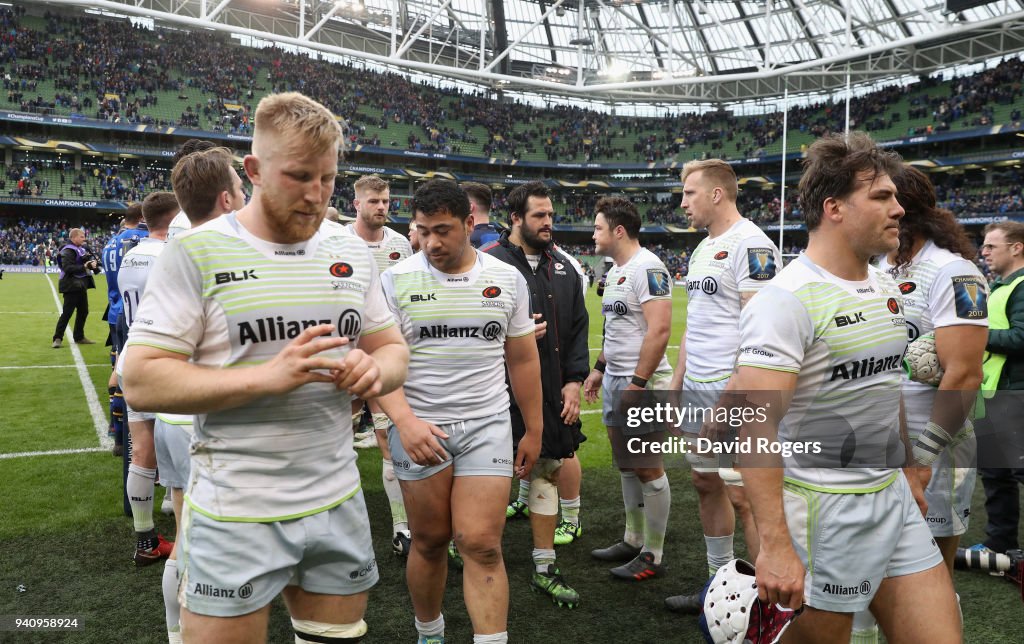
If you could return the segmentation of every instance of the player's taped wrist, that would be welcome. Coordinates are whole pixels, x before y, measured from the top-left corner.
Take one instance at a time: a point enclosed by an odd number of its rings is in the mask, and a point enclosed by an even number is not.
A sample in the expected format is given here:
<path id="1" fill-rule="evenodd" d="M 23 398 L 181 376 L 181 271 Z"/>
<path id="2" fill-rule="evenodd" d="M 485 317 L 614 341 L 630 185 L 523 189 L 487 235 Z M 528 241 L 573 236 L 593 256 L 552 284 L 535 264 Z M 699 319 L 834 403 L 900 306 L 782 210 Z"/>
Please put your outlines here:
<path id="1" fill-rule="evenodd" d="M 593 369 L 602 373 L 605 373 L 606 369 L 606 362 L 602 360 L 598 359 L 595 363 Z"/>
<path id="2" fill-rule="evenodd" d="M 953 437 L 935 422 L 929 421 L 924 430 L 919 436 L 912 449 L 914 459 L 917 464 L 926 466 L 932 464 L 950 443 Z"/>
<path id="3" fill-rule="evenodd" d="M 631 379 L 631 384 L 638 387 L 642 388 L 646 388 L 648 383 L 649 379 L 634 374 Z"/>

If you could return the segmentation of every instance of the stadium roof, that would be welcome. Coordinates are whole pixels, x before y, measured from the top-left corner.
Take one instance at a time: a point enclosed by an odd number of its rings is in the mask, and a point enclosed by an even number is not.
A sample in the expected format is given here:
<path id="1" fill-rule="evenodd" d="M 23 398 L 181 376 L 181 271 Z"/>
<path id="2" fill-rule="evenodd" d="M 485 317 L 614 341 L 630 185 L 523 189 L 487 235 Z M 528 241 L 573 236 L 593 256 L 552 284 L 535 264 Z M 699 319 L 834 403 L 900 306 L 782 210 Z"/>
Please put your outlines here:
<path id="1" fill-rule="evenodd" d="M 727 104 L 752 99 L 775 99 L 784 94 L 822 94 L 845 88 L 848 78 L 854 86 L 913 75 L 922 76 L 944 69 L 1024 51 L 1024 0 L 736 0 L 107 0 L 52 0 L 48 3 L 104 9 L 166 22 L 218 29 L 426 73 L 436 74 L 492 87 L 615 102 Z"/>

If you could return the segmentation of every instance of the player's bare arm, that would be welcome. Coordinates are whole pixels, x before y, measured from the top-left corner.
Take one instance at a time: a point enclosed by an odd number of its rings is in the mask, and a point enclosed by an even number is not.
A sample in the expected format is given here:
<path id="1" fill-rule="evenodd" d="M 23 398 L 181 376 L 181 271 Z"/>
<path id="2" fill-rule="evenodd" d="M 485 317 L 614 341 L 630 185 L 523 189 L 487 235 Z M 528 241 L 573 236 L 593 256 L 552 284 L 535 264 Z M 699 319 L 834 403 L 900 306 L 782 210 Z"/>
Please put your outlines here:
<path id="1" fill-rule="evenodd" d="M 761 542 L 759 554 L 755 563 L 759 598 L 797 610 L 803 604 L 805 569 L 793 547 L 784 512 L 782 486 L 783 479 L 782 458 L 773 454 L 758 454 L 741 469 L 746 492 L 754 516 Z M 789 398 L 796 387 L 797 373 L 753 367 L 740 366 L 734 376 L 732 390 L 746 392 L 747 405 L 765 408 L 765 421 L 744 424 L 742 431 L 743 440 L 766 439 L 770 441 L 777 440 L 779 424 L 789 406 Z"/>
<path id="2" fill-rule="evenodd" d="M 646 301 L 641 305 L 643 314 L 648 327 L 641 347 L 638 361 L 634 373 L 642 378 L 649 379 L 657 369 L 665 354 L 671 330 L 672 303 L 670 299 L 659 299 Z M 631 383 L 627 389 L 641 389 Z"/>
<path id="3" fill-rule="evenodd" d="M 505 348 L 505 357 L 511 387 L 517 404 L 522 413 L 527 434 L 520 440 L 517 449 L 515 467 L 516 474 L 519 478 L 526 479 L 539 455 L 541 446 L 541 436 L 543 431 L 541 378 L 539 356 L 533 334 L 506 339 Z"/>

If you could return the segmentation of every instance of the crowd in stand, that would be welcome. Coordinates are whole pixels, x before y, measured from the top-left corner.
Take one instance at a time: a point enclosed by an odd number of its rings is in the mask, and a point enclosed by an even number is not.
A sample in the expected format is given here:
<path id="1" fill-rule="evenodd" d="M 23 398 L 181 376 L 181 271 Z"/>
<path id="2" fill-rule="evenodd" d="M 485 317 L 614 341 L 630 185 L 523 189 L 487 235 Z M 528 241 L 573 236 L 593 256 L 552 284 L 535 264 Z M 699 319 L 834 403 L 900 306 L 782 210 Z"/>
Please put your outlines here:
<path id="1" fill-rule="evenodd" d="M 0 220 L 0 264 L 42 266 L 50 264 L 62 246 L 66 244 L 70 229 L 76 227 L 84 228 L 87 235 L 87 243 L 96 255 L 109 236 L 117 232 L 116 219 L 113 224 L 98 220 L 87 222 L 80 221 L 72 223 L 61 220 L 21 219 L 5 218 Z"/>
<path id="2" fill-rule="evenodd" d="M 702 143 L 717 157 L 756 156 L 782 136 L 782 114 L 772 113 L 741 119 L 728 113 L 670 114 L 658 119 L 624 117 L 571 106 L 540 109 L 512 100 L 500 100 L 484 93 L 440 88 L 414 83 L 396 74 L 377 73 L 270 48 L 259 50 L 233 44 L 225 37 L 209 33 L 199 40 L 190 33 L 146 30 L 125 21 L 47 14 L 45 32 L 19 26 L 20 6 L 0 12 L 0 71 L 9 104 L 27 112 L 71 111 L 103 120 L 196 128 L 250 134 L 253 103 L 264 93 L 294 90 L 307 93 L 349 120 L 349 142 L 458 154 L 464 143 L 482 144 L 484 155 L 518 159 L 525 153 L 541 153 L 551 161 L 612 159 L 634 161 L 660 161 Z M 949 95 L 929 97 L 928 92 L 942 81 L 926 78 L 911 86 L 884 88 L 850 101 L 851 127 L 873 131 L 890 128 L 905 116 L 889 108 L 894 102 L 910 96 L 907 120 L 933 119 L 921 128 L 947 130 L 953 122 L 979 126 L 992 123 L 994 104 L 1010 104 L 1020 97 L 1024 62 L 1012 58 L 989 70 L 948 83 Z M 822 103 L 790 109 L 789 128 L 817 136 L 841 129 L 846 110 L 840 103 Z M 158 92 L 171 92 L 187 99 L 199 93 L 206 98 L 186 106 L 176 119 L 154 117 L 150 108 L 158 105 Z M 388 139 L 386 131 L 391 123 L 414 126 L 402 140 Z M 40 82 L 53 83 L 57 95 L 42 96 Z M 487 132 L 485 141 L 480 140 L 475 127 Z"/>

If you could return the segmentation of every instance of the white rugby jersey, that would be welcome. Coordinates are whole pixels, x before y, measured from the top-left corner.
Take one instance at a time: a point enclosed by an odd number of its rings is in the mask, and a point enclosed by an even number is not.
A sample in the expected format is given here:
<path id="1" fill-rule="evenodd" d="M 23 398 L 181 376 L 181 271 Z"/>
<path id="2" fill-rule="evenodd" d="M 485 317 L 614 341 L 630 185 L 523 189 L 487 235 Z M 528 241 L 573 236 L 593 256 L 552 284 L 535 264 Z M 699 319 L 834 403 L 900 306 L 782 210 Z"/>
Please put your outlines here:
<path id="1" fill-rule="evenodd" d="M 118 287 L 121 292 L 123 304 L 123 310 L 127 324 L 130 328 L 138 309 L 143 295 L 146 289 L 146 285 L 158 258 L 166 247 L 166 241 L 145 237 L 123 257 L 118 273 Z"/>
<path id="2" fill-rule="evenodd" d="M 336 333 L 354 340 L 395 324 L 384 300 L 376 264 L 364 243 L 347 236 L 318 233 L 306 242 L 288 245 L 265 242 L 248 233 L 232 212 L 178 236 L 165 250 L 144 297 L 127 344 L 152 346 L 188 356 L 198 365 L 225 368 L 223 377 L 231 377 L 229 368 L 262 364 L 274 357 L 305 328 L 325 322 L 336 325 Z M 195 416 L 195 435 L 191 446 L 193 475 L 185 499 L 195 510 L 219 520 L 276 521 L 316 513 L 334 506 L 357 492 L 360 483 L 352 441 L 350 395 L 327 383 L 309 383 L 283 395 L 267 396 L 243 407 Z M 341 360 L 357 342 L 319 354 Z"/>
<path id="3" fill-rule="evenodd" d="M 580 276 L 582 288 L 582 292 L 586 295 L 589 285 L 589 279 L 581 263 L 577 259 L 562 248 L 555 245 L 553 245 L 555 249 L 562 253 Z M 560 270 L 556 265 L 555 270 Z"/>
<path id="4" fill-rule="evenodd" d="M 795 484 L 826 492 L 863 493 L 884 488 L 894 480 L 899 471 L 885 464 L 901 462 L 906 450 L 899 439 L 899 407 L 903 357 L 907 340 L 901 295 L 893 278 L 872 266 L 865 281 L 847 281 L 825 271 L 803 255 L 783 269 L 774 280 L 753 297 L 740 314 L 741 349 L 737 364 L 799 374 L 787 415 L 780 421 L 779 442 L 819 442 L 822 454 L 797 454 L 784 459 L 785 478 Z"/>
<path id="5" fill-rule="evenodd" d="M 647 249 L 642 248 L 622 266 L 613 265 L 606 274 L 605 289 L 602 299 L 602 313 L 605 319 L 603 351 L 607 375 L 628 376 L 633 375 L 639 359 L 641 346 L 648 328 L 641 305 L 648 301 L 662 299 L 671 300 L 672 282 L 667 269 L 661 260 Z M 671 371 L 667 358 L 663 356 L 656 372 Z"/>
<path id="6" fill-rule="evenodd" d="M 685 377 L 695 382 L 713 382 L 727 379 L 733 372 L 739 345 L 740 294 L 758 291 L 775 276 L 777 269 L 781 264 L 779 251 L 763 231 L 748 219 L 741 219 L 720 236 L 704 238 L 691 255 L 686 280 L 687 296 L 687 323 L 685 333 L 686 367 Z"/>
<path id="7" fill-rule="evenodd" d="M 509 401 L 505 377 L 504 351 L 506 338 L 520 337 L 534 332 L 535 323 L 530 316 L 530 294 L 525 280 L 515 267 L 487 254 L 475 251 L 478 260 L 468 273 L 445 274 L 432 267 L 423 252 L 413 255 L 383 273 L 382 280 L 385 296 L 410 348 L 410 363 L 404 390 L 411 408 L 419 418 L 438 425 L 490 416 L 508 409 Z"/>
<path id="8" fill-rule="evenodd" d="M 921 335 L 931 333 L 937 328 L 961 325 L 987 326 L 987 299 L 989 290 L 986 281 L 975 264 L 945 249 L 938 247 L 930 239 L 913 258 L 910 264 L 902 269 L 895 277 L 903 297 L 906 312 L 908 339 L 912 341 Z M 908 433 L 913 441 L 930 420 L 937 389 L 929 385 L 911 381 L 904 376 L 904 399 L 908 423 Z M 883 256 L 879 261 L 879 268 L 889 274 L 893 266 Z"/>
<path id="9" fill-rule="evenodd" d="M 381 273 L 413 254 L 410 242 L 406 237 L 385 226 L 381 228 L 384 237 L 378 242 L 364 242 L 371 251 Z M 361 239 L 355 229 L 353 224 L 349 224 L 343 227 L 344 234 L 350 235 Z"/>
<path id="10" fill-rule="evenodd" d="M 171 221 L 168 228 L 168 240 L 172 239 L 181 233 L 191 229 L 191 223 L 185 212 L 181 209 Z"/>

